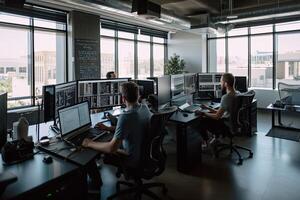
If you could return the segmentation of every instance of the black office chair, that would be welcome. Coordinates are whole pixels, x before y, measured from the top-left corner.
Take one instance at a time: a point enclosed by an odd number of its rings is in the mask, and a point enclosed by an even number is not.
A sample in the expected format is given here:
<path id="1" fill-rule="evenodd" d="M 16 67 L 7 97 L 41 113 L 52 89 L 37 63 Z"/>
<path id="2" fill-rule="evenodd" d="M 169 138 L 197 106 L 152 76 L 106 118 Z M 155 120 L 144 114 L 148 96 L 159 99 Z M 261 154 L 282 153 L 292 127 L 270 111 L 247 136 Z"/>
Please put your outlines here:
<path id="1" fill-rule="evenodd" d="M 160 187 L 165 195 L 167 191 L 165 184 L 156 182 L 154 183 L 143 183 L 143 179 L 145 180 L 149 180 L 156 176 L 162 174 L 165 169 L 166 157 L 166 153 L 162 145 L 165 134 L 164 133 L 164 127 L 169 118 L 177 109 L 176 107 L 170 107 L 161 110 L 153 114 L 150 121 L 150 125 L 143 143 L 143 151 L 141 155 L 140 164 L 137 168 L 130 168 L 123 166 L 118 169 L 117 176 L 120 177 L 122 173 L 126 180 L 133 180 L 133 182 L 125 181 L 117 181 L 116 188 L 117 192 L 113 195 L 107 198 L 111 199 L 128 194 L 135 194 L 135 199 L 141 199 L 143 194 L 154 199 L 161 199 L 156 195 L 148 189 Z M 129 186 L 129 188 L 123 190 L 119 190 L 121 185 Z"/>
<path id="2" fill-rule="evenodd" d="M 237 95 L 234 100 L 235 101 L 233 105 L 232 109 L 230 112 L 230 123 L 231 127 L 227 127 L 227 130 L 224 131 L 225 135 L 225 136 L 229 137 L 230 141 L 230 144 L 220 143 L 215 146 L 215 156 L 218 157 L 220 152 L 230 149 L 230 154 L 235 153 L 238 155 L 238 160 L 237 164 L 242 166 L 243 162 L 243 158 L 238 150 L 240 149 L 243 150 L 247 151 L 249 154 L 249 158 L 253 158 L 253 153 L 250 149 L 237 145 L 233 143 L 233 138 L 240 133 L 242 129 L 247 130 L 251 124 L 250 124 L 248 119 L 242 117 L 242 114 L 246 111 L 248 112 L 249 109 L 251 109 L 251 104 L 253 99 L 255 95 L 255 93 L 252 89 L 251 91 L 241 94 Z"/>

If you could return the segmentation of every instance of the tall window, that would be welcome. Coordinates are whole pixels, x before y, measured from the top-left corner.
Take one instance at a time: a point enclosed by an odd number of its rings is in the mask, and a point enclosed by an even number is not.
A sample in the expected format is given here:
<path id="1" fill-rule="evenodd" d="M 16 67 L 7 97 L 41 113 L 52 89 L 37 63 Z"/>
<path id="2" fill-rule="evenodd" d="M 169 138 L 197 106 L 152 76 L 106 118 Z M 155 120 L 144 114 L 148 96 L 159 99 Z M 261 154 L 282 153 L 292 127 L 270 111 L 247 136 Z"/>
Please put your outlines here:
<path id="1" fill-rule="evenodd" d="M 224 72 L 226 71 L 225 67 L 226 63 L 225 57 L 225 39 L 211 39 L 213 40 L 209 40 L 209 55 L 211 55 L 209 61 L 209 72 Z"/>
<path id="2" fill-rule="evenodd" d="M 272 35 L 263 35 L 261 36 L 253 36 L 251 39 L 251 86 L 253 87 L 272 88 L 273 64 L 273 42 Z"/>
<path id="3" fill-rule="evenodd" d="M 113 30 L 105 29 L 101 29 L 100 47 L 101 57 L 100 55 L 101 63 L 101 76 L 102 78 L 106 78 L 106 73 L 110 71 L 115 71 L 115 40 L 114 35 L 115 37 L 115 33 Z"/>
<path id="4" fill-rule="evenodd" d="M 248 76 L 248 38 L 246 37 L 236 37 L 234 38 L 229 38 L 228 41 L 228 67 L 228 71 L 236 76 Z"/>
<path id="5" fill-rule="evenodd" d="M 140 29 L 141 34 L 134 33 L 133 29 L 127 30 L 132 32 L 121 31 L 109 29 L 106 24 L 105 28 L 101 28 L 100 32 L 101 34 L 100 40 L 101 40 L 100 52 L 101 54 L 101 76 L 103 79 L 108 71 L 118 71 L 118 77 L 128 77 L 140 79 L 145 79 L 153 74 L 153 76 L 160 76 L 164 74 L 164 65 L 166 56 L 166 41 L 164 38 L 151 36 L 151 31 L 143 33 Z"/>
<path id="6" fill-rule="evenodd" d="M 0 93 L 4 92 L 8 92 L 8 98 L 25 98 L 20 100 L 8 101 L 8 107 L 25 106 L 31 104 L 31 83 L 29 71 L 31 69 L 30 50 L 30 30 L 25 28 L 24 29 L 18 28 L 0 26 L 0 67 L 2 67 L 4 73 L 1 73 L 0 78 Z M 26 68 L 27 72 L 21 74 L 19 68 Z"/>
<path id="7" fill-rule="evenodd" d="M 8 92 L 8 107 L 11 108 L 34 105 L 35 104 L 34 99 L 42 94 L 42 85 L 57 83 L 65 81 L 66 59 L 66 50 L 65 46 L 66 42 L 66 29 L 65 22 L 60 22 L 44 20 L 37 18 L 5 13 L 1 13 L 0 18 L 0 69 L 2 69 L 0 75 L 0 92 Z"/>
<path id="8" fill-rule="evenodd" d="M 215 71 L 220 72 L 219 66 L 236 75 L 241 75 L 245 76 L 249 75 L 251 87 L 268 88 L 276 88 L 278 83 L 281 82 L 292 84 L 299 84 L 300 80 L 300 21 L 293 21 L 284 23 L 272 24 L 244 28 L 234 29 L 224 35 L 213 34 L 208 37 L 208 63 L 209 71 Z M 219 61 L 221 56 L 218 55 L 225 55 L 224 61 L 228 60 L 223 67 Z M 246 68 L 250 65 L 250 69 Z"/>
<path id="9" fill-rule="evenodd" d="M 150 77 L 150 36 L 140 35 L 138 35 L 138 74 L 138 79 L 145 79 L 148 77 Z"/>
<path id="10" fill-rule="evenodd" d="M 291 33 L 287 34 L 279 34 L 277 38 L 278 45 L 277 43 L 277 50 L 278 48 L 276 59 L 277 57 L 276 72 L 276 84 L 277 86 L 278 82 L 282 82 L 290 84 L 298 84 L 300 79 L 300 33 Z"/>
<path id="11" fill-rule="evenodd" d="M 36 30 L 34 33 L 34 36 L 35 64 L 34 68 L 35 72 L 35 95 L 38 96 L 42 95 L 42 86 L 50 84 L 55 84 L 64 82 L 65 78 L 65 69 L 66 57 L 65 40 L 66 36 L 65 33 Z"/>
<path id="12" fill-rule="evenodd" d="M 133 37 L 134 39 L 134 34 L 132 33 L 122 32 L 118 32 L 119 39 L 118 42 L 118 69 L 119 77 L 129 77 L 134 78 L 134 57 L 135 53 L 134 44 Z"/>

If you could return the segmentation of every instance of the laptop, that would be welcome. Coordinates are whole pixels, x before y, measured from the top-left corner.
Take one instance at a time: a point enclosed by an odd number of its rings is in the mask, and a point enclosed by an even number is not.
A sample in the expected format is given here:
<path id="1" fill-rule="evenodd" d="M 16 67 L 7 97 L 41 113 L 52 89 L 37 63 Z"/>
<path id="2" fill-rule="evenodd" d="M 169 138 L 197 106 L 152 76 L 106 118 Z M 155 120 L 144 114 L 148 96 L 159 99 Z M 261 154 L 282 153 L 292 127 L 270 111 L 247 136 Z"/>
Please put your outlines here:
<path id="1" fill-rule="evenodd" d="M 81 145 L 84 138 L 89 138 L 95 141 L 103 136 L 108 132 L 106 131 L 105 131 L 97 129 L 91 127 L 92 123 L 91 124 L 91 119 L 89 111 L 89 106 L 87 101 L 81 103 L 60 109 L 58 110 L 58 114 L 62 140 L 73 146 L 79 146 Z"/>
<path id="2" fill-rule="evenodd" d="M 200 110 L 201 108 L 201 104 L 194 104 L 190 105 L 189 103 L 186 103 L 184 104 L 180 106 L 179 105 L 179 109 L 185 112 L 193 113 L 194 112 L 197 110 Z"/>

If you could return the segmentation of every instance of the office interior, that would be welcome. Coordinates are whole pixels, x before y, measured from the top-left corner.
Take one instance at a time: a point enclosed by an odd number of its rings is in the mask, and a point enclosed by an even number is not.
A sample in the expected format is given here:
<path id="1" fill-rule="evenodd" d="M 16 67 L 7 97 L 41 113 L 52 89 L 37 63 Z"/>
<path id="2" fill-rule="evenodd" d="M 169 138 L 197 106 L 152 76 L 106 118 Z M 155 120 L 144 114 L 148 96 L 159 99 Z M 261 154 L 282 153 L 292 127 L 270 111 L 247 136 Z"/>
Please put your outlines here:
<path id="1" fill-rule="evenodd" d="M 141 199 L 250 200 L 256 199 L 265 200 L 299 200 L 300 168 L 300 127 L 299 123 L 300 99 L 300 5 L 298 0 L 160 0 L 55 0 L 0 0 L 0 143 L 1 149 L 0 170 L 0 199 Z M 80 124 L 91 127 L 100 121 L 109 126 L 118 122 L 107 119 L 106 115 L 121 116 L 125 108 L 120 85 L 129 81 L 138 84 L 141 104 L 149 104 L 150 96 L 154 96 L 156 107 L 151 112 L 166 114 L 158 122 L 163 125 L 148 129 L 158 133 L 159 145 L 148 147 L 151 152 L 156 147 L 160 155 L 155 166 L 143 165 L 143 169 L 126 171 L 104 162 L 105 153 L 81 146 L 82 139 L 79 143 L 70 142 L 66 135 L 83 128 Z M 219 130 L 220 136 L 210 133 L 210 137 L 219 142 L 229 144 L 233 143 L 245 149 L 218 151 L 218 143 L 206 144 L 197 127 L 202 120 L 195 112 L 205 105 L 212 109 L 220 110 L 221 100 L 226 93 L 222 91 L 221 82 L 224 73 L 231 73 L 235 78 L 235 89 L 240 92 L 236 120 L 238 132 Z M 102 178 L 101 188 L 90 188 L 91 178 L 87 169 L 90 163 L 94 163 Z M 92 134 L 95 141 L 110 142 L 114 132 L 100 131 Z M 148 169 L 153 172 L 146 177 L 136 171 Z M 111 71 L 115 72 L 116 78 L 109 79 L 105 76 Z M 124 184 L 119 187 L 118 181 L 130 181 L 133 185 Z M 145 156 L 154 162 L 153 155 L 148 152 Z M 129 188 L 134 188 L 127 194 L 118 194 Z M 76 109 L 81 110 L 77 115 L 69 114 Z M 30 139 L 21 140 L 23 132 Z M 178 60 L 177 71 L 171 68 Z M 161 183 L 149 189 L 152 182 Z M 70 131 L 64 131 L 74 124 Z"/>

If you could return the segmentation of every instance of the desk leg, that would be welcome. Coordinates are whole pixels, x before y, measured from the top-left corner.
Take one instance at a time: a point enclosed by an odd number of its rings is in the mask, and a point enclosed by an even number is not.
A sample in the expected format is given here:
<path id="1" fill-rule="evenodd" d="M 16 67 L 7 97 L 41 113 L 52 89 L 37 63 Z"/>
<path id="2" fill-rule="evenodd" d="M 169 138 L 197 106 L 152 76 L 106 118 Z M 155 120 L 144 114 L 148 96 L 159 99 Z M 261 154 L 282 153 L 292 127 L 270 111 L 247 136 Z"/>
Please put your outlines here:
<path id="1" fill-rule="evenodd" d="M 272 128 L 276 127 L 275 126 L 275 112 L 276 111 L 272 110 Z"/>
<path id="2" fill-rule="evenodd" d="M 278 114 L 278 124 L 281 126 L 283 126 L 281 119 L 282 119 L 281 116 L 281 111 L 279 109 Z"/>
<path id="3" fill-rule="evenodd" d="M 180 172 L 187 172 L 188 168 L 187 155 L 187 127 L 183 125 L 179 125 L 179 123 L 176 128 L 177 142 L 177 170 Z"/>

